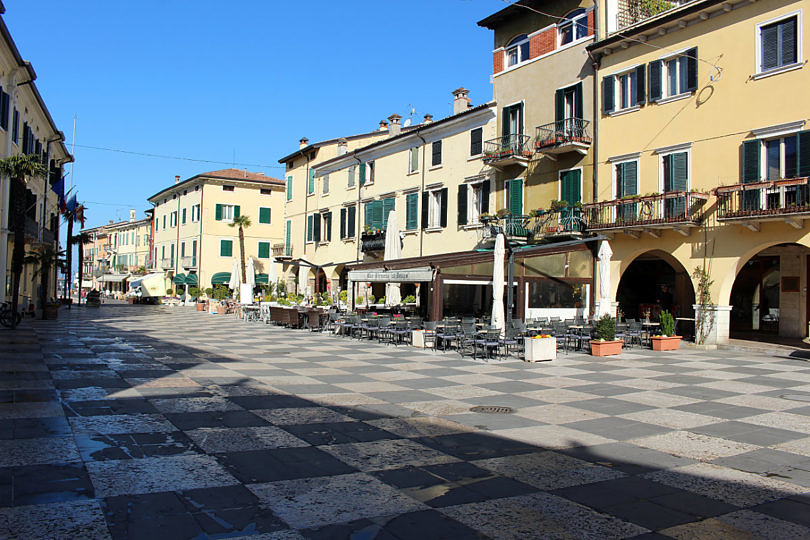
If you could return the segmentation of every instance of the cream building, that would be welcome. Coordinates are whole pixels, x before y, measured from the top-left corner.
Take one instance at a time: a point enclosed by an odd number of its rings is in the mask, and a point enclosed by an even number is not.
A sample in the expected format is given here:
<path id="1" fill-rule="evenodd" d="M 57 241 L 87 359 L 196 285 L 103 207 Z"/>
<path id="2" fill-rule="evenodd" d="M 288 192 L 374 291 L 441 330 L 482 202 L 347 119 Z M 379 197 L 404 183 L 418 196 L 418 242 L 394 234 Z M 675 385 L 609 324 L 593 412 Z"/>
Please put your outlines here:
<path id="1" fill-rule="evenodd" d="M 147 199 L 154 205 L 154 228 L 152 254 L 153 268 L 164 273 L 166 289 L 184 285 L 208 288 L 217 283 L 227 284 L 230 280 L 234 260 L 240 258 L 238 228 L 230 226 L 236 216 L 247 215 L 253 224 L 244 230 L 246 264 L 249 257 L 255 258 L 257 282 L 267 281 L 274 271 L 281 276 L 281 267 L 273 259 L 273 246 L 283 245 L 283 217 L 284 181 L 256 173 L 235 169 L 226 169 L 199 174 L 183 181 L 177 176 L 174 184 Z"/>
<path id="2" fill-rule="evenodd" d="M 136 273 L 140 270 L 152 268 L 152 264 L 150 235 L 152 222 L 151 218 L 136 220 L 136 210 L 130 210 L 130 220 L 107 228 L 110 239 L 110 246 L 113 252 L 112 265 L 117 272 L 125 272 Z"/>
<path id="3" fill-rule="evenodd" d="M 711 307 L 696 314 L 703 319 L 706 342 L 723 343 L 731 336 L 796 337 L 807 336 L 810 239 L 805 219 L 810 215 L 810 145 L 807 52 L 803 1 L 700 0 L 671 6 L 663 12 L 646 11 L 649 2 L 608 2 L 601 25 L 600 40 L 588 48 L 599 65 L 598 161 L 595 204 L 586 205 L 586 218 L 590 229 L 610 236 L 613 252 L 610 275 L 610 298 L 629 316 L 636 316 L 667 303 L 682 317 L 691 318 L 699 283 L 692 275 L 697 267 L 709 272 Z"/>
<path id="4" fill-rule="evenodd" d="M 35 83 L 36 74 L 31 64 L 23 59 L 4 22 L 0 17 L 0 159 L 19 154 L 37 154 L 49 172 L 43 177 L 26 178 L 26 188 L 24 193 L 11 193 L 11 180 L 6 177 L 0 178 L 0 285 L 0 301 L 10 300 L 12 283 L 11 262 L 13 247 L 13 227 L 10 202 L 24 197 L 26 204 L 25 230 L 26 236 L 26 251 L 43 244 L 58 245 L 60 218 L 57 197 L 51 186 L 62 178 L 62 166 L 73 159 L 64 145 L 64 135 L 57 128 Z M 31 301 L 38 302 L 40 282 L 33 265 L 25 265 L 20 286 L 20 308 L 25 309 Z M 49 284 L 48 297 L 58 297 L 56 289 L 57 271 L 51 271 L 53 282 Z M 6 11 L 0 3 L 0 15 Z"/>

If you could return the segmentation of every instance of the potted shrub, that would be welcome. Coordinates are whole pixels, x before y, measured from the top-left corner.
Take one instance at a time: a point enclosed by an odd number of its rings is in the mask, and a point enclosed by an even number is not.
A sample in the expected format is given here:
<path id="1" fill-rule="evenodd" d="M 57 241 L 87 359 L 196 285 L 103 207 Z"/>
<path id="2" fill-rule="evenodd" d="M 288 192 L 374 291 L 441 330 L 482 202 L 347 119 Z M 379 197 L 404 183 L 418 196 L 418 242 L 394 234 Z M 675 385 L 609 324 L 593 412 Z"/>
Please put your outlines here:
<path id="1" fill-rule="evenodd" d="M 622 341 L 615 340 L 616 326 L 615 318 L 607 314 L 598 320 L 595 327 L 596 335 L 596 339 L 590 341 L 592 356 L 608 356 L 621 354 L 622 346 Z"/>
<path id="2" fill-rule="evenodd" d="M 678 350 L 680 348 L 681 336 L 675 335 L 674 328 L 675 324 L 673 316 L 665 309 L 660 315 L 660 324 L 662 335 L 658 336 L 651 336 L 652 350 L 659 351 Z"/>

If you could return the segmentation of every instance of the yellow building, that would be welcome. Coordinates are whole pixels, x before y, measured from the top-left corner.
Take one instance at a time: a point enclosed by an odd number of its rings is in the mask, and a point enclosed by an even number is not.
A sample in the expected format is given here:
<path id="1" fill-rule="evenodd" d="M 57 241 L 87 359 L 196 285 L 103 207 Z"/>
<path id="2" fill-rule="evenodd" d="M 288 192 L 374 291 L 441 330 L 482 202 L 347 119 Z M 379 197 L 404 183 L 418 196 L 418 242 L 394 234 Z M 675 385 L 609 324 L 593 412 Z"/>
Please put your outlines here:
<path id="1" fill-rule="evenodd" d="M 809 306 L 807 297 L 810 237 L 804 221 L 810 211 L 810 137 L 806 91 L 810 79 L 805 55 L 803 2 L 766 0 L 756 2 L 701 0 L 681 4 L 659 5 L 657 13 L 645 2 L 610 2 L 604 11 L 599 40 L 588 48 L 599 65 L 598 164 L 595 175 L 596 203 L 584 205 L 588 228 L 611 237 L 610 298 L 631 318 L 666 306 L 682 317 L 691 318 L 699 283 L 692 275 L 697 267 L 708 271 L 711 307 L 697 313 L 707 343 L 723 343 L 731 336 L 806 336 Z"/>
<path id="2" fill-rule="evenodd" d="M 2 18 L 0 18 L 0 159 L 19 154 L 37 154 L 48 171 L 44 177 L 26 177 L 25 192 L 12 193 L 10 178 L 0 177 L 0 285 L 0 301 L 10 300 L 12 284 L 11 261 L 13 249 L 13 227 L 10 203 L 24 197 L 26 204 L 25 220 L 26 252 L 42 244 L 58 245 L 60 217 L 56 192 L 49 188 L 62 178 L 62 166 L 73 159 L 64 145 L 64 135 L 57 128 L 35 84 L 36 74 L 31 64 L 23 59 Z M 21 309 L 25 309 L 31 301 L 38 303 L 40 280 L 33 265 L 25 265 L 19 289 Z M 57 297 L 56 284 L 57 272 L 52 270 L 50 274 L 52 281 L 45 296 Z M 0 15 L 5 11 L 0 3 Z"/>
<path id="3" fill-rule="evenodd" d="M 230 281 L 234 260 L 240 259 L 238 227 L 231 227 L 234 217 L 247 215 L 252 225 L 244 230 L 245 260 L 251 257 L 255 260 L 256 283 L 266 282 L 274 272 L 280 276 L 280 265 L 274 269 L 273 246 L 283 244 L 283 213 L 284 181 L 256 173 L 235 169 L 226 169 L 199 174 L 183 181 L 177 176 L 173 185 L 157 193 L 148 199 L 154 206 L 153 269 L 164 272 L 166 289 L 186 285 L 207 288 L 219 283 L 226 284 Z"/>

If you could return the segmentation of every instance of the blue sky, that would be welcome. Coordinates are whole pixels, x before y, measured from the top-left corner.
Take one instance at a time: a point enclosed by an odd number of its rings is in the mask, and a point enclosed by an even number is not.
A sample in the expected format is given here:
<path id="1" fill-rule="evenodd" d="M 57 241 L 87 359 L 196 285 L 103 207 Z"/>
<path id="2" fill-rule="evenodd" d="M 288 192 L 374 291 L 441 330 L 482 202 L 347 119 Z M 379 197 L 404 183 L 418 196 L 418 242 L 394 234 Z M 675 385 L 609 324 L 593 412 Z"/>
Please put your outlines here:
<path id="1" fill-rule="evenodd" d="M 301 136 L 313 141 L 374 130 L 380 121 L 395 112 L 407 118 L 412 105 L 419 121 L 426 112 L 440 118 L 449 114 L 453 88 L 468 87 L 474 105 L 491 100 L 492 34 L 475 23 L 508 5 L 500 0 L 349 0 L 345 2 L 285 2 L 250 0 L 146 0 L 134 2 L 99 0 L 4 0 L 4 19 L 23 57 L 34 64 L 38 87 L 70 149 L 74 114 L 77 118 L 74 179 L 79 199 L 88 205 L 88 227 L 128 217 L 128 208 L 148 209 L 146 198 L 173 182 L 175 174 L 186 178 L 202 172 L 235 166 L 277 177 L 284 175 L 276 160 L 296 150 Z M 157 158 L 86 148 L 95 147 L 217 161 L 212 163 Z"/>

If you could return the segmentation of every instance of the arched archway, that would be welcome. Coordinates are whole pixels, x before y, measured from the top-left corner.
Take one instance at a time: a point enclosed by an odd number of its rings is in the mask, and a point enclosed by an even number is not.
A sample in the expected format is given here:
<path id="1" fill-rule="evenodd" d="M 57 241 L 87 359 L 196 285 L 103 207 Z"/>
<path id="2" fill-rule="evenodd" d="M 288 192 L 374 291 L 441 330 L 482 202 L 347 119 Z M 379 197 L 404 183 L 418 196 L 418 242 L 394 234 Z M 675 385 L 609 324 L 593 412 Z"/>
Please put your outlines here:
<path id="1" fill-rule="evenodd" d="M 657 320 L 660 311 L 667 309 L 676 317 L 692 317 L 695 294 L 689 273 L 681 263 L 670 254 L 659 250 L 651 250 L 639 255 L 630 262 L 622 273 L 617 289 L 616 298 L 620 309 L 627 318 L 644 318 L 648 310 L 652 319 Z"/>
<path id="2" fill-rule="evenodd" d="M 326 273 L 323 268 L 318 268 L 316 272 L 315 281 L 315 293 L 321 293 L 325 292 L 332 287 L 327 287 L 327 283 L 328 281 Z"/>

